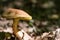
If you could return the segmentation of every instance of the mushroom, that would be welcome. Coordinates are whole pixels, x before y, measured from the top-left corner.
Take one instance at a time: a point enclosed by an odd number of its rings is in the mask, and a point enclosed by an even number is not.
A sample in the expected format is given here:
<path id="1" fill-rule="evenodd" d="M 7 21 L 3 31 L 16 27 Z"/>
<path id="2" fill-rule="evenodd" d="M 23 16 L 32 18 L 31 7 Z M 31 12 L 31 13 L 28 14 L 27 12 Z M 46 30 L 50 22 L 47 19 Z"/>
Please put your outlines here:
<path id="1" fill-rule="evenodd" d="M 19 32 L 18 27 L 17 27 L 19 20 L 27 20 L 28 21 L 32 19 L 32 17 L 24 11 L 22 10 L 10 8 L 8 8 L 7 11 L 6 10 L 3 14 L 3 17 L 10 19 L 13 19 L 13 27 L 12 27 L 15 35 L 20 39 L 21 37 L 18 36 L 20 35 Z"/>

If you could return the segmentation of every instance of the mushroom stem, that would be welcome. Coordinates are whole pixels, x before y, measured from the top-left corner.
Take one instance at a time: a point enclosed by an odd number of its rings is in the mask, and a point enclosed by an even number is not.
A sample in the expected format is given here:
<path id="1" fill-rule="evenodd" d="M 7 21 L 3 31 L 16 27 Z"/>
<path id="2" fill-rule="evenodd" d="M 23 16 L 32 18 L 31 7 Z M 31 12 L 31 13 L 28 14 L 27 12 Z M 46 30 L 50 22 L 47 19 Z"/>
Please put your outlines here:
<path id="1" fill-rule="evenodd" d="M 15 36 L 18 31 L 18 27 L 17 27 L 19 19 L 17 18 L 15 19 L 13 19 L 13 29 Z"/>
<path id="2" fill-rule="evenodd" d="M 13 28 L 12 26 L 13 30 L 13 31 L 16 37 L 17 37 L 19 38 L 17 39 L 22 40 L 21 38 L 17 36 L 16 32 L 17 33 L 19 31 L 17 26 L 20 19 L 16 18 L 17 19 L 13 19 Z"/>

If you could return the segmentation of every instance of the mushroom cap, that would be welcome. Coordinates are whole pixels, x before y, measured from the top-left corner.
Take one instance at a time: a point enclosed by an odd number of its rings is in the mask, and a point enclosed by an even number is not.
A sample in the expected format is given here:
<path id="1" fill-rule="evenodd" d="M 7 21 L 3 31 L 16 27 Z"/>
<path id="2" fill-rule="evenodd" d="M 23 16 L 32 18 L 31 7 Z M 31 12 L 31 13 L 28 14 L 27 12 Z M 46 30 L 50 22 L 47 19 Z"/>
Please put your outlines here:
<path id="1" fill-rule="evenodd" d="M 33 18 L 31 16 L 24 11 L 22 10 L 10 8 L 8 9 L 3 13 L 3 17 L 10 18 L 20 18 L 22 20 L 31 20 Z"/>

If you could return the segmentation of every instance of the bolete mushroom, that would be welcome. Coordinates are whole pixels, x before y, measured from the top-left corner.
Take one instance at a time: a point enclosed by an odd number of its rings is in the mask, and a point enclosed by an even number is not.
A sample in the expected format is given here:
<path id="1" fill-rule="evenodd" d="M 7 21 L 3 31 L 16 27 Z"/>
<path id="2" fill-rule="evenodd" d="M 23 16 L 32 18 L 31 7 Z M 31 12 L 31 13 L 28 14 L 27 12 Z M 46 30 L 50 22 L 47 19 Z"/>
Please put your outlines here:
<path id="1" fill-rule="evenodd" d="M 19 38 L 22 38 L 18 36 L 21 35 L 19 33 L 19 29 L 18 31 L 17 25 L 20 19 L 21 20 L 31 20 L 33 18 L 29 15 L 25 12 L 25 11 L 17 9 L 9 8 L 10 9 L 6 9 L 8 10 L 3 13 L 3 17 L 11 19 L 12 17 L 13 21 L 13 30 L 15 35 Z"/>

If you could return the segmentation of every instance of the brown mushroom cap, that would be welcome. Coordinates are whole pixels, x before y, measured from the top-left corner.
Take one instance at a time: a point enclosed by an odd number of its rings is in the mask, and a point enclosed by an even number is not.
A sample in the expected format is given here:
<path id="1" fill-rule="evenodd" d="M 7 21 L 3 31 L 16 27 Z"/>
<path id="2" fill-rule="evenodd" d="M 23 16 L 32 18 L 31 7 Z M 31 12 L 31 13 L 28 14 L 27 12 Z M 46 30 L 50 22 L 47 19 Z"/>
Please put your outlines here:
<path id="1" fill-rule="evenodd" d="M 31 20 L 32 18 L 30 15 L 25 12 L 26 11 L 16 9 L 11 8 L 7 9 L 3 14 L 3 17 L 10 18 L 20 18 L 22 20 Z"/>

